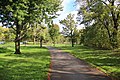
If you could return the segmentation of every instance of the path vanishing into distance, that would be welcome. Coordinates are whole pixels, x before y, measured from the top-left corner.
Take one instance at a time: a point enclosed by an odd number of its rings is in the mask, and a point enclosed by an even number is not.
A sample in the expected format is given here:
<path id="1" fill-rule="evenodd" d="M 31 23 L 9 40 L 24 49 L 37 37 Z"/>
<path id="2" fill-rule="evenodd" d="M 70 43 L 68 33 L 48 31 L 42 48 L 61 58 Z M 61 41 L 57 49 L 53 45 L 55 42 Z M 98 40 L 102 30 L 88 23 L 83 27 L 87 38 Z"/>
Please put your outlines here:
<path id="1" fill-rule="evenodd" d="M 102 72 L 97 69 L 92 67 L 88 64 L 82 60 L 80 60 L 76 58 L 68 53 L 64 52 L 61 50 L 54 48 L 50 47 L 46 47 L 49 49 L 51 56 L 51 67 L 48 80 L 113 80 L 107 76 Z"/>

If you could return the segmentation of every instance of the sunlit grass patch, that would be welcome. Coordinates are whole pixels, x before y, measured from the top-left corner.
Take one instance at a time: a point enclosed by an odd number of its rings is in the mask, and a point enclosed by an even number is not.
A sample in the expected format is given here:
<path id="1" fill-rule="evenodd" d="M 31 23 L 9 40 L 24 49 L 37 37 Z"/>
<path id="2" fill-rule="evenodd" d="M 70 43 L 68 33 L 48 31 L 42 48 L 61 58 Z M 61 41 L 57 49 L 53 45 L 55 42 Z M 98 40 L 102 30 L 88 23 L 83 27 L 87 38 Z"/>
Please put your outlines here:
<path id="1" fill-rule="evenodd" d="M 36 45 L 34 46 L 21 46 L 21 50 L 22 54 L 18 55 L 20 54 L 14 54 L 14 47 L 12 44 L 9 48 L 9 45 L 3 45 L 5 46 L 1 46 L 3 47 L 7 46 L 7 48 L 5 48 L 13 51 L 7 51 L 3 54 L 2 52 L 0 55 L 0 80 L 47 80 L 47 76 L 50 62 L 50 55 L 47 49 L 45 48 L 38 48 L 40 47 Z"/>

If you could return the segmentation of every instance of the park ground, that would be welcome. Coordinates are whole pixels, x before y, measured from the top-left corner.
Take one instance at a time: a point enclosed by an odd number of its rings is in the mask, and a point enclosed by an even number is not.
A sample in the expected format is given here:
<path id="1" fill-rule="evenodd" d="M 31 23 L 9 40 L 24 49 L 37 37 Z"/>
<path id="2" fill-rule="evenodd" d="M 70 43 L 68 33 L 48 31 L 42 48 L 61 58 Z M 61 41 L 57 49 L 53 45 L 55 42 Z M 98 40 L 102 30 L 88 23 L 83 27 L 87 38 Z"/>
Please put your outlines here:
<path id="1" fill-rule="evenodd" d="M 84 61 L 80 59 L 78 59 L 70 54 L 61 50 L 51 47 L 48 47 L 49 50 L 51 55 L 51 62 L 50 75 L 50 79 L 48 80 L 113 80 L 101 71 L 91 66 Z"/>
<path id="2" fill-rule="evenodd" d="M 32 45 L 32 44 L 25 46 L 26 45 L 21 45 L 21 50 L 22 54 L 18 55 L 14 54 L 14 43 L 5 43 L 7 44 L 0 45 L 0 80 L 26 80 L 30 79 L 41 80 L 46 80 L 48 75 L 49 68 L 50 62 L 50 54 L 47 48 L 39 48 L 39 45 Z M 99 50 L 86 47 L 82 46 L 78 45 L 80 46 L 71 47 L 70 45 L 61 44 L 63 45 L 56 45 L 56 48 L 62 49 L 63 51 L 68 52 L 74 56 L 80 59 L 84 60 L 93 66 L 96 67 L 104 72 L 108 75 L 118 80 L 120 80 L 119 78 L 120 76 L 120 51 L 119 49 L 115 50 Z"/>
<path id="3" fill-rule="evenodd" d="M 115 79 L 118 80 L 120 80 L 120 49 L 112 50 L 100 50 L 87 47 L 79 45 L 74 47 L 71 47 L 71 45 L 67 45 L 64 44 L 60 45 L 56 45 L 56 47 L 63 50 L 63 51 L 71 53 L 72 55 L 76 57 L 85 61 L 91 65 L 97 68 L 105 73 L 109 76 L 110 76 Z"/>
<path id="4" fill-rule="evenodd" d="M 45 48 L 39 48 L 39 46 L 37 45 L 30 45 L 24 46 L 26 45 L 21 45 L 21 50 L 22 54 L 18 55 L 20 54 L 14 54 L 14 43 L 6 43 L 8 44 L 0 45 L 0 80 L 47 80 L 47 76 L 50 62 L 50 55 L 47 49 Z"/>

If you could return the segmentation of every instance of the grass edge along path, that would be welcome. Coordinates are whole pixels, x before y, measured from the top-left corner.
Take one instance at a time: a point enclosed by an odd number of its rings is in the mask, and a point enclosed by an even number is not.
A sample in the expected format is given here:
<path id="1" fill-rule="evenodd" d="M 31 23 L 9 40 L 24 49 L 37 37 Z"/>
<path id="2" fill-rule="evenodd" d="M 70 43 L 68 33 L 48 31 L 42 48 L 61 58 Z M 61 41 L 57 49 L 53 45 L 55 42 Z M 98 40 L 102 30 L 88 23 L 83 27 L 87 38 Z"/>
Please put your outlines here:
<path id="1" fill-rule="evenodd" d="M 6 45 L 7 44 L 0 46 L 1 49 L 0 50 L 1 51 L 0 54 L 0 80 L 47 80 L 48 76 L 49 67 L 50 63 L 50 54 L 47 48 L 39 48 L 39 46 L 38 45 L 30 46 L 32 45 L 25 46 L 21 46 L 21 50 L 22 54 L 18 55 L 14 54 L 14 46 L 8 45 L 10 44 Z"/>
<path id="2" fill-rule="evenodd" d="M 85 61 L 94 67 L 95 67 L 100 70 L 104 72 L 107 75 L 113 78 L 113 80 L 120 80 L 120 50 L 115 51 L 109 50 L 97 50 L 83 46 L 79 46 L 71 47 L 71 45 L 62 45 L 58 44 L 60 45 L 56 45 L 56 48 L 62 49 L 63 51 L 71 53 L 72 55 L 80 59 Z"/>

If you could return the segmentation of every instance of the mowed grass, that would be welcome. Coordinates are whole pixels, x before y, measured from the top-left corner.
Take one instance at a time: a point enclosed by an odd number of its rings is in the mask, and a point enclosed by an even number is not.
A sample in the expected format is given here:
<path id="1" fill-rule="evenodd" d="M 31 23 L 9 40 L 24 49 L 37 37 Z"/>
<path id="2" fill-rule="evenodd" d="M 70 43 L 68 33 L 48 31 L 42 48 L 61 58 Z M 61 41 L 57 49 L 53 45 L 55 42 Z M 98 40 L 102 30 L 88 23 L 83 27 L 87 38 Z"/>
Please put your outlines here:
<path id="1" fill-rule="evenodd" d="M 61 44 L 63 45 L 56 45 L 56 47 L 62 49 L 67 52 L 71 52 L 70 53 L 78 58 L 86 61 L 92 65 L 98 68 L 106 73 L 110 76 L 111 76 L 116 79 L 119 80 L 120 80 L 120 52 L 119 48 L 118 50 L 97 50 L 90 48 L 82 46 L 79 46 L 71 47 L 71 45 L 67 45 Z"/>
<path id="2" fill-rule="evenodd" d="M 22 54 L 18 55 L 20 54 L 14 54 L 14 44 L 12 43 L 6 43 L 8 44 L 0 45 L 0 80 L 47 80 L 48 71 L 50 62 L 50 55 L 47 49 L 45 48 L 38 48 L 40 47 L 36 45 L 22 46 L 21 45 L 21 50 Z"/>

